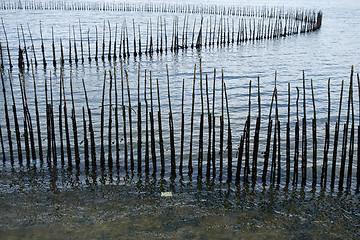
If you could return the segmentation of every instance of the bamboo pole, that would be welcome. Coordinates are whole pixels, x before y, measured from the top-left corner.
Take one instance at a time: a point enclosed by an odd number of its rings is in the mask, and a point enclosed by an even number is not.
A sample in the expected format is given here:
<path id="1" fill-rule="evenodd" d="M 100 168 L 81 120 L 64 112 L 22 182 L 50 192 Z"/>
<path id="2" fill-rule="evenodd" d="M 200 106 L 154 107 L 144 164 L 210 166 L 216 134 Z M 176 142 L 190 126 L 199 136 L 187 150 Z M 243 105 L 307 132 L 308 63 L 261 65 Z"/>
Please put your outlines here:
<path id="1" fill-rule="evenodd" d="M 1 19 L 4 32 L 6 42 L 7 48 L 8 57 L 9 61 L 9 66 L 11 70 L 13 66 L 14 65 L 12 65 L 10 52 L 8 40 L 5 28 L 4 22 L 2 16 Z"/>
<path id="2" fill-rule="evenodd" d="M 226 102 L 226 106 L 228 122 L 228 177 L 227 181 L 230 182 L 232 181 L 232 137 L 231 130 L 230 117 L 230 113 L 228 103 L 228 99 L 227 95 L 226 86 L 224 82 L 224 89 Z"/>
<path id="3" fill-rule="evenodd" d="M 148 174 L 149 172 L 149 139 L 148 122 L 148 118 L 149 114 L 148 109 L 148 104 L 146 91 L 147 87 L 147 73 L 145 69 L 145 73 L 144 90 L 144 97 L 146 113 L 145 116 L 146 135 L 145 148 L 145 173 Z"/>
<path id="4" fill-rule="evenodd" d="M 73 169 L 72 168 L 72 159 L 71 150 L 70 137 L 68 124 L 67 109 L 66 100 L 65 89 L 64 78 L 62 82 L 63 94 L 63 100 L 64 104 L 63 108 L 64 112 L 65 126 L 66 146 L 67 150 L 68 166 L 69 170 Z"/>
<path id="5" fill-rule="evenodd" d="M 78 145 L 79 147 L 77 128 L 76 115 L 74 99 L 73 93 L 72 78 L 72 72 L 70 72 L 70 88 L 71 92 L 72 108 L 72 115 L 71 117 L 72 121 L 73 133 L 74 143 L 74 147 L 75 159 L 76 167 L 79 168 L 80 164 L 80 157 L 79 150 Z"/>
<path id="6" fill-rule="evenodd" d="M 330 104 L 331 106 L 330 99 L 330 77 L 328 80 L 328 116 L 327 121 L 325 125 L 325 135 L 324 152 L 323 163 L 321 177 L 321 187 L 325 189 L 327 184 L 326 185 L 327 182 L 328 156 L 330 141 Z"/>
<path id="7" fill-rule="evenodd" d="M 127 86 L 128 99 L 129 117 L 129 128 L 130 134 L 129 132 L 130 138 L 130 156 L 131 172 L 135 171 L 134 170 L 134 158 L 133 151 L 134 153 L 133 144 L 132 126 L 132 109 L 130 95 L 130 89 L 129 85 L 128 74 L 126 70 L 125 71 L 126 80 Z"/>
<path id="8" fill-rule="evenodd" d="M 128 156 L 127 139 L 126 120 L 126 114 L 124 100 L 124 84 L 123 67 L 123 63 L 121 59 L 121 86 L 122 104 L 123 123 L 123 130 L 124 148 L 124 168 L 127 173 L 128 169 Z"/>
<path id="9" fill-rule="evenodd" d="M 335 129 L 334 140 L 333 154 L 332 165 L 331 180 L 330 187 L 331 191 L 333 191 L 335 183 L 335 178 L 336 164 L 337 150 L 338 144 L 339 128 L 341 112 L 342 101 L 343 93 L 343 89 L 344 81 L 342 81 L 341 91 L 340 95 L 339 112 L 338 119 L 336 123 Z"/>
<path id="10" fill-rule="evenodd" d="M 159 84 L 158 79 L 156 79 L 157 83 L 157 89 L 158 107 L 158 118 L 159 136 L 160 156 L 161 162 L 161 176 L 164 176 L 165 172 L 165 160 L 164 151 L 163 136 L 162 129 L 161 112 L 161 108 L 160 95 Z"/>
<path id="11" fill-rule="evenodd" d="M 91 150 L 92 168 L 95 169 L 96 169 L 97 164 L 96 163 L 96 156 L 95 141 L 94 132 L 92 123 L 91 110 L 89 106 L 87 94 L 85 83 L 83 78 L 82 80 L 84 91 L 86 103 L 88 113 L 89 123 L 89 128 L 90 140 Z"/>
<path id="12" fill-rule="evenodd" d="M 137 161 L 138 169 L 137 167 L 138 174 L 140 174 L 142 170 L 141 162 L 142 158 L 142 147 L 141 149 L 142 141 L 142 129 L 141 110 L 140 91 L 140 62 L 138 65 L 138 97 L 137 116 L 137 130 L 138 134 L 137 145 Z M 140 51 L 140 47 L 139 50 Z M 138 53 L 140 54 L 140 52 Z M 139 36 L 140 38 L 140 35 Z"/>
<path id="13" fill-rule="evenodd" d="M 113 167 L 112 148 L 112 94 L 113 76 L 111 71 L 109 71 L 110 82 L 109 85 L 109 111 L 108 130 L 108 167 L 110 171 L 111 171 Z"/>
<path id="14" fill-rule="evenodd" d="M 14 163 L 13 146 L 12 144 L 11 129 L 9 117 L 7 103 L 6 93 L 5 89 L 4 78 L 2 70 L 0 70 L 0 73 L 2 82 L 4 103 L 5 117 L 6 124 L 7 128 L 7 132 L 9 145 L 10 159 L 11 165 L 15 164 Z"/>
<path id="15" fill-rule="evenodd" d="M 192 159 L 192 154 L 193 136 L 193 131 L 194 117 L 195 99 L 195 89 L 196 71 L 196 65 L 195 63 L 194 68 L 193 86 L 192 101 L 191 120 L 190 133 L 190 149 L 189 153 L 188 170 L 188 174 L 191 176 L 193 172 Z"/>
<path id="16" fill-rule="evenodd" d="M 104 103 L 105 95 L 106 77 L 106 72 L 105 70 L 104 75 L 102 97 L 101 110 L 101 114 L 100 119 L 101 117 L 100 135 L 101 146 L 100 159 L 100 164 L 102 171 L 105 167 L 105 158 L 104 141 Z"/>
<path id="17" fill-rule="evenodd" d="M 313 103 L 314 117 L 312 121 L 312 125 L 313 141 L 313 158 L 312 175 L 313 179 L 312 183 L 312 187 L 315 188 L 317 181 L 317 139 L 316 114 L 315 100 L 313 86 L 313 81 L 311 78 L 311 83 L 312 99 Z"/>
<path id="18" fill-rule="evenodd" d="M 12 82 L 10 72 L 9 70 L 9 81 L 11 92 L 13 105 L 12 106 L 14 119 L 15 131 L 17 145 L 18 159 L 21 166 L 23 161 L 22 156 L 21 140 L 19 126 L 18 122 L 17 113 L 16 104 L 14 96 Z M 5 156 L 4 159 L 5 161 Z"/>
<path id="19" fill-rule="evenodd" d="M 152 80 L 152 74 L 150 70 L 150 95 L 151 111 L 149 112 L 150 120 L 150 124 L 151 142 L 151 155 L 153 167 L 153 175 L 155 175 L 157 170 L 156 159 L 156 146 L 155 133 L 154 118 L 153 99 Z"/>

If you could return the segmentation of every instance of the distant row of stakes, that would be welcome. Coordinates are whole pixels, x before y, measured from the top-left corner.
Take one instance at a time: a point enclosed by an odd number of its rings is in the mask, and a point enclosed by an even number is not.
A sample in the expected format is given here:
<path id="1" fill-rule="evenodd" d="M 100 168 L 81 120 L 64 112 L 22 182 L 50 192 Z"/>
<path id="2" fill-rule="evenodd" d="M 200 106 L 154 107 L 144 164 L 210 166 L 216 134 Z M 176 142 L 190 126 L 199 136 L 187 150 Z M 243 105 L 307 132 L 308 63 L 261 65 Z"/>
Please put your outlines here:
<path id="1" fill-rule="evenodd" d="M 147 5 L 131 5 L 118 3 L 118 7 L 111 8 L 120 11 L 179 12 L 183 15 L 173 17 L 171 25 L 167 24 L 165 17 L 149 18 L 146 23 L 137 24 L 133 18 L 129 28 L 125 19 L 122 23 L 112 23 L 104 20 L 101 33 L 97 26 L 83 32 L 80 20 L 74 25 L 68 26 L 68 34 L 67 39 L 57 37 L 55 41 L 55 33 L 52 27 L 52 35 L 44 38 L 52 40 L 48 42 L 44 40 L 41 21 L 39 25 L 41 36 L 33 36 L 28 23 L 26 27 L 22 25 L 17 26 L 18 46 L 9 46 L 9 43 L 3 17 L 2 20 L 2 32 L 0 40 L 0 68 L 6 67 L 13 68 L 13 62 L 17 62 L 19 69 L 30 68 L 30 59 L 32 58 L 36 67 L 41 60 L 45 68 L 50 60 L 54 67 L 58 64 L 63 64 L 67 61 L 75 64 L 94 61 L 111 61 L 132 56 L 139 57 L 143 55 L 150 56 L 157 54 L 177 53 L 181 50 L 209 48 L 218 48 L 266 39 L 274 39 L 318 30 L 322 23 L 322 13 L 310 10 L 292 10 L 286 11 L 280 8 L 222 7 L 208 6 L 198 7 L 190 5 Z M 65 2 L 48 2 L 52 7 L 39 7 L 35 1 L 25 2 L 21 5 L 6 3 L 0 4 L 0 9 L 72 9 L 64 6 Z M 189 17 L 193 13 L 203 13 L 199 19 L 193 18 L 193 23 Z M 17 49 L 15 54 L 10 49 Z M 33 39 L 39 39 L 35 44 Z M 34 46 L 38 42 L 41 46 Z M 12 59 L 12 54 L 16 59 Z"/>

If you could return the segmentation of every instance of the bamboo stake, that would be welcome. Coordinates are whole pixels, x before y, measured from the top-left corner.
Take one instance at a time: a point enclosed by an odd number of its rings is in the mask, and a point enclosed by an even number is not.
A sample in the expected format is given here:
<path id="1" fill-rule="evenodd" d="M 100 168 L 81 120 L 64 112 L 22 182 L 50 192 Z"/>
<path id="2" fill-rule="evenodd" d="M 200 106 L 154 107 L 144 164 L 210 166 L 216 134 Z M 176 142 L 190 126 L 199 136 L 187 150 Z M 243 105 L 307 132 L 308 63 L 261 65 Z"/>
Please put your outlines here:
<path id="1" fill-rule="evenodd" d="M 140 91 L 140 64 L 139 62 L 138 69 L 138 99 L 137 114 L 138 112 L 137 118 L 138 116 L 137 123 L 138 140 L 137 143 L 137 154 L 138 174 L 140 174 L 142 169 L 141 163 L 142 157 L 141 149 L 142 139 L 142 125 L 141 114 L 141 110 Z M 140 51 L 140 47 L 139 50 Z M 138 53 L 140 54 L 140 52 Z M 140 38 L 140 35 L 139 36 Z"/>
<path id="2" fill-rule="evenodd" d="M 74 46 L 75 60 L 76 65 L 78 62 L 78 57 L 76 44 L 75 29 L 73 25 L 73 30 L 74 42 Z"/>
<path id="3" fill-rule="evenodd" d="M 42 51 L 43 61 L 44 68 L 46 68 L 47 64 L 46 62 L 45 55 L 44 45 L 42 33 L 41 22 L 40 20 L 40 27 L 41 43 L 41 47 Z"/>
<path id="4" fill-rule="evenodd" d="M 213 99 L 212 110 L 213 122 L 212 126 L 213 128 L 212 135 L 213 133 L 212 142 L 212 164 L 213 174 L 213 178 L 215 178 L 216 174 L 216 163 L 215 165 L 216 159 L 216 155 L 215 148 L 216 138 L 215 140 L 216 133 L 215 128 L 216 130 L 215 113 L 215 107 L 216 87 L 216 69 L 214 69 L 214 73 L 213 88 Z"/>
<path id="5" fill-rule="evenodd" d="M 302 122 L 303 127 L 302 132 L 302 167 L 301 165 L 302 173 L 302 178 L 301 185 L 304 186 L 306 185 L 307 167 L 307 133 L 306 124 L 307 126 L 306 119 L 306 103 L 305 96 L 306 98 L 305 89 L 305 74 L 303 70 L 303 106 L 304 116 Z"/>
<path id="6" fill-rule="evenodd" d="M 85 116 L 85 109 L 86 108 L 82 107 L 83 119 L 83 123 L 84 139 L 84 153 L 85 165 L 85 169 L 88 170 L 89 166 L 89 150 L 88 145 L 87 130 L 87 126 Z"/>
<path id="7" fill-rule="evenodd" d="M 11 77 L 10 72 L 9 70 L 9 80 L 11 91 L 12 98 L 13 104 L 12 106 L 14 118 L 15 131 L 16 137 L 17 146 L 18 158 L 20 164 L 21 166 L 23 161 L 22 156 L 21 141 L 19 127 L 17 115 L 16 105 L 13 90 Z M 4 159 L 5 161 L 5 156 Z M 4 152 L 3 154 L 5 154 Z"/>
<path id="8" fill-rule="evenodd" d="M 199 133 L 199 146 L 198 165 L 198 178 L 200 179 L 202 178 L 202 174 L 203 156 L 203 140 L 204 116 L 203 89 L 202 73 L 202 69 L 201 58 L 200 60 L 200 90 L 201 108 L 200 124 Z"/>
<path id="9" fill-rule="evenodd" d="M 1 146 L 2 150 L 3 164 L 5 164 L 6 159 L 4 146 L 2 134 L 1 129 L 1 124 L 0 127 L 0 134 Z"/>
<path id="10" fill-rule="evenodd" d="M 2 24 L 4 32 L 6 42 L 7 46 L 7 50 L 9 61 L 9 66 L 11 70 L 13 66 L 11 62 L 11 59 L 9 47 L 8 40 L 4 24 L 3 18 L 1 17 Z"/>
<path id="11" fill-rule="evenodd" d="M 109 71 L 110 80 L 109 93 L 109 111 L 108 130 L 108 167 L 111 172 L 113 166 L 112 151 L 112 94 L 112 83 L 113 79 L 111 71 Z"/>
<path id="12" fill-rule="evenodd" d="M 74 98 L 73 93 L 72 78 L 72 74 L 70 71 L 70 88 L 71 92 L 72 108 L 72 117 L 71 115 L 73 129 L 74 145 L 75 159 L 76 167 L 79 168 L 80 164 L 80 159 L 79 150 L 78 146 L 79 146 L 77 129 L 76 116 Z"/>
<path id="13" fill-rule="evenodd" d="M 104 101 L 105 95 L 106 77 L 106 72 L 105 70 L 104 75 L 102 96 L 101 111 L 101 120 L 100 133 L 101 147 L 100 160 L 100 164 L 101 170 L 104 170 L 105 166 L 105 158 L 104 141 Z"/>
<path id="14" fill-rule="evenodd" d="M 69 63 L 71 66 L 72 62 L 71 47 L 71 28 L 69 23 L 69 27 L 68 40 L 69 44 L 68 42 L 69 46 L 68 46 L 69 48 Z M 35 51 L 34 54 L 35 56 Z"/>
<path id="15" fill-rule="evenodd" d="M 108 61 L 111 61 L 111 44 L 112 46 L 111 41 L 111 30 L 110 21 L 108 21 L 109 33 L 109 48 L 108 57 Z"/>
<path id="16" fill-rule="evenodd" d="M 338 144 L 339 128 L 341 112 L 342 99 L 343 95 L 343 89 L 344 81 L 342 81 L 341 91 L 340 96 L 339 110 L 338 121 L 336 122 L 334 138 L 333 156 L 332 165 L 331 180 L 330 187 L 331 191 L 333 191 L 335 183 L 335 176 L 336 164 L 337 150 Z"/>
<path id="17" fill-rule="evenodd" d="M 52 43 L 53 57 L 53 66 L 56 67 L 56 63 L 55 48 L 54 35 L 53 26 L 52 29 Z"/>
<path id="18" fill-rule="evenodd" d="M 62 118 L 62 81 L 64 81 L 63 76 L 63 68 L 61 65 L 60 70 L 60 84 L 59 91 L 60 89 L 59 98 L 59 122 L 60 148 L 60 152 L 61 166 L 63 167 L 65 163 L 64 151 L 63 138 Z M 37 118 L 38 130 L 40 130 L 39 126 L 38 111 L 37 113 Z M 35 79 L 35 77 L 33 74 L 33 78 Z M 40 142 L 39 146 L 41 144 L 41 140 Z M 34 83 L 35 85 L 35 80 Z M 38 136 L 39 139 L 39 134 Z M 39 133 L 39 131 L 37 132 Z"/>
<path id="19" fill-rule="evenodd" d="M 146 114 L 145 124 L 146 126 L 146 134 L 145 151 L 145 173 L 148 174 L 149 172 L 149 140 L 148 123 L 148 118 L 149 114 L 148 109 L 148 104 L 146 91 L 147 87 L 147 81 L 146 77 L 147 77 L 146 71 L 145 69 L 145 73 L 144 90 L 144 97 L 146 112 L 145 110 Z"/>
<path id="20" fill-rule="evenodd" d="M 259 109 L 258 116 L 256 122 L 255 134 L 254 139 L 253 159 L 252 166 L 252 183 L 254 184 L 256 183 L 257 175 L 257 161 L 258 155 L 259 137 L 260 128 L 261 116 L 261 106 L 260 87 L 260 78 L 258 75 L 258 105 Z"/>
<path id="21" fill-rule="evenodd" d="M 35 50 L 34 46 L 31 32 L 29 26 L 29 24 L 27 24 L 29 33 L 32 46 L 31 46 L 33 53 L 35 66 L 37 66 L 37 61 L 36 57 Z"/>
<path id="22" fill-rule="evenodd" d="M 14 163 L 13 149 L 11 133 L 11 129 L 9 117 L 7 105 L 6 91 L 5 90 L 4 78 L 2 70 L 0 70 L 0 73 L 2 82 L 4 102 L 5 117 L 7 129 L 7 133 L 8 137 L 9 147 L 10 157 L 11 165 L 15 164 Z"/>
<path id="23" fill-rule="evenodd" d="M 181 177 L 183 173 L 183 156 L 184 144 L 185 126 L 184 109 L 184 93 L 185 83 L 185 79 L 183 79 L 182 90 L 182 95 L 181 112 L 181 132 L 180 149 L 180 158 L 179 173 Z"/>
<path id="24" fill-rule="evenodd" d="M 208 141 L 207 158 L 206 177 L 208 179 L 210 178 L 211 162 L 212 161 L 211 156 L 211 143 L 212 137 L 211 139 L 212 129 L 212 116 L 210 111 L 209 92 L 208 81 L 208 77 L 206 73 L 206 94 L 207 104 L 208 122 L 209 131 L 208 136 Z"/>
<path id="25" fill-rule="evenodd" d="M 90 30 L 89 28 L 87 32 L 88 40 L 88 61 L 91 62 L 92 60 L 91 56 L 91 52 L 90 37 Z"/>
<path id="26" fill-rule="evenodd" d="M 96 158 L 95 141 L 94 132 L 92 122 L 91 114 L 91 110 L 89 106 L 88 100 L 87 93 L 84 80 L 83 78 L 82 80 L 84 91 L 85 97 L 87 109 L 88 110 L 89 126 L 90 139 L 91 149 L 92 169 L 96 169 Z"/>
<path id="27" fill-rule="evenodd" d="M 24 50 L 26 58 L 27 65 L 28 69 L 30 65 L 27 49 L 25 39 L 24 32 L 22 24 L 19 26 L 21 26 L 22 36 L 23 38 Z"/>
<path id="28" fill-rule="evenodd" d="M 288 113 L 287 111 L 288 116 L 286 126 L 286 185 L 287 187 L 290 181 L 290 83 L 288 83 Z"/>
<path id="29" fill-rule="evenodd" d="M 224 82 L 224 87 L 226 103 L 227 114 L 228 122 L 228 177 L 227 181 L 230 182 L 232 181 L 232 137 L 231 133 L 230 116 L 228 102 L 226 87 L 225 83 Z"/>
<path id="30" fill-rule="evenodd" d="M 325 136 L 324 151 L 323 164 L 321 178 L 321 187 L 325 189 L 326 188 L 327 178 L 328 160 L 328 155 L 330 142 L 329 138 L 330 140 L 330 77 L 328 80 L 328 117 L 327 121 L 325 125 Z"/>
<path id="31" fill-rule="evenodd" d="M 123 63 L 121 59 L 121 84 L 122 104 L 123 122 L 123 129 L 124 147 L 124 166 L 126 173 L 128 170 L 128 156 L 127 139 L 126 120 L 126 114 L 124 100 L 124 84 L 123 67 Z"/>
<path id="32" fill-rule="evenodd" d="M 160 156 L 161 162 L 161 176 L 164 176 L 165 172 L 165 163 L 164 148 L 162 130 L 161 112 L 161 110 L 160 95 L 158 79 L 156 79 L 157 81 L 157 90 L 158 106 L 159 110 L 158 111 L 158 118 L 159 136 Z"/>
<path id="33" fill-rule="evenodd" d="M 353 87 L 353 71 L 354 73 L 353 66 L 352 66 L 351 70 L 350 79 L 349 93 L 348 100 L 348 105 L 346 123 L 344 128 L 343 141 L 342 149 L 341 164 L 340 168 L 339 185 L 339 191 L 341 192 L 343 189 L 343 184 L 345 172 L 345 166 L 347 151 L 347 143 L 348 139 L 347 138 L 348 134 L 349 122 L 350 114 L 351 102 Z"/>
<path id="34" fill-rule="evenodd" d="M 192 98 L 192 105 L 191 118 L 190 135 L 190 150 L 189 154 L 188 169 L 188 173 L 191 177 L 193 171 L 192 162 L 192 153 L 193 135 L 193 130 L 194 116 L 195 98 L 195 89 L 196 71 L 196 63 L 194 66 L 193 89 Z"/>
<path id="35" fill-rule="evenodd" d="M 80 19 L 79 20 L 79 24 L 80 38 L 81 55 L 81 60 L 83 65 L 84 61 L 83 44 L 82 33 Z"/>
<path id="36" fill-rule="evenodd" d="M 56 148 L 55 129 L 54 118 L 54 114 L 53 105 L 54 107 L 53 100 L 53 94 L 52 79 L 50 74 L 50 95 L 51 99 L 50 112 L 51 134 L 52 147 L 53 163 L 55 167 L 57 164 L 57 153 Z M 31 145 L 34 146 L 33 141 L 32 127 L 30 114 L 28 110 L 27 109 L 28 115 L 28 120 L 30 133 Z M 24 86 L 24 92 L 26 104 L 27 105 L 26 93 L 25 88 L 25 83 Z M 35 159 L 35 149 L 32 150 L 33 154 L 33 159 Z"/>
<path id="37" fill-rule="evenodd" d="M 22 85 L 23 84 L 21 81 L 21 76 L 22 75 L 18 74 L 19 81 L 21 93 L 23 109 L 23 113 L 24 117 L 23 122 L 24 132 L 25 148 L 25 152 L 27 164 L 27 166 L 30 166 L 30 152 L 29 139 L 29 135 L 27 121 L 27 112 L 25 102 L 24 93 L 24 89 Z M 50 144 L 51 147 L 51 141 L 49 140 L 48 140 Z"/>
<path id="38" fill-rule="evenodd" d="M 125 69 L 125 73 L 127 85 L 128 98 L 129 116 L 129 121 L 130 139 L 130 154 L 131 172 L 135 171 L 134 170 L 134 160 L 133 151 L 134 153 L 133 147 L 133 143 L 132 126 L 132 109 L 130 95 L 130 90 L 129 85 L 128 74 L 126 70 Z"/>
<path id="39" fill-rule="evenodd" d="M 313 82 L 311 78 L 311 85 L 312 97 L 314 113 L 314 117 L 312 121 L 313 139 L 313 163 L 312 172 L 313 178 L 312 187 L 315 188 L 317 180 L 317 138 L 316 121 L 316 117 L 315 98 L 314 97 Z"/>
<path id="40" fill-rule="evenodd" d="M 155 143 L 156 145 L 155 134 L 154 119 L 153 100 L 152 81 L 152 75 L 150 70 L 150 95 L 151 105 L 150 118 L 150 122 L 151 140 L 151 155 L 153 167 L 153 175 L 157 174 L 156 173 L 157 168 L 156 163 L 156 153 L 155 149 L 156 149 Z"/>
<path id="41" fill-rule="evenodd" d="M 66 98 L 65 94 L 64 79 L 62 82 L 64 106 L 63 108 L 64 110 L 65 128 L 66 143 L 67 149 L 68 167 L 70 171 L 72 168 L 72 163 L 71 148 L 70 139 L 68 123 L 67 111 Z"/>

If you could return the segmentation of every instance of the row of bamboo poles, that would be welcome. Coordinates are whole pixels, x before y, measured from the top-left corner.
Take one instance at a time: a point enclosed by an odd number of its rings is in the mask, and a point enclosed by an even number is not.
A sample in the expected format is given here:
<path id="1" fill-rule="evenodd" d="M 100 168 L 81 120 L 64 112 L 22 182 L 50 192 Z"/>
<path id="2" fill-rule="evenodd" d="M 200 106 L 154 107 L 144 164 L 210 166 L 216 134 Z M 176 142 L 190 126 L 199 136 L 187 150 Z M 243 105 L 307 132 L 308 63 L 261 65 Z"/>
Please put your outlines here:
<path id="1" fill-rule="evenodd" d="M 203 76 L 201 63 L 198 68 L 195 64 L 192 92 L 185 93 L 185 80 L 182 85 L 181 112 L 175 116 L 181 118 L 181 125 L 174 126 L 171 97 L 171 81 L 167 70 L 167 104 L 161 102 L 159 82 L 152 79 L 151 71 L 145 71 L 144 79 L 141 79 L 141 70 L 139 66 L 137 79 L 131 79 L 121 63 L 120 76 L 117 76 L 116 65 L 111 70 L 104 73 L 100 113 L 100 136 L 96 135 L 99 129 L 94 129 L 94 123 L 99 120 L 93 118 L 96 109 L 91 108 L 91 100 L 87 94 L 86 82 L 82 79 L 85 102 L 82 107 L 75 105 L 71 73 L 67 82 L 61 69 L 59 89 L 55 90 L 52 79 L 44 81 L 45 87 L 46 117 L 42 120 L 37 97 L 37 81 L 33 71 L 33 96 L 28 96 L 25 81 L 24 72 L 18 76 L 22 104 L 18 105 L 15 99 L 13 87 L 14 83 L 10 73 L 1 72 L 4 106 L 2 116 L 5 116 L 5 123 L 0 125 L 0 132 L 3 164 L 10 162 L 13 167 L 17 158 L 19 165 L 33 166 L 31 161 L 40 161 L 42 167 L 44 162 L 50 167 L 57 167 L 59 160 L 62 167 L 74 168 L 97 169 L 121 172 L 143 174 L 167 174 L 172 177 L 195 174 L 199 180 L 205 175 L 206 179 L 218 179 L 222 182 L 225 177 L 227 182 L 251 184 L 261 183 L 265 185 L 277 186 L 281 184 L 305 187 L 310 180 L 312 188 L 318 187 L 350 191 L 355 188 L 359 192 L 360 182 L 360 126 L 355 127 L 354 102 L 354 69 L 351 70 L 345 122 L 341 121 L 344 86 L 344 80 L 341 87 L 338 117 L 334 129 L 331 129 L 330 117 L 331 113 L 330 78 L 328 84 L 328 115 L 323 138 L 318 136 L 320 132 L 317 123 L 314 91 L 312 80 L 311 87 L 313 118 L 308 118 L 305 97 L 307 92 L 304 72 L 302 89 L 297 87 L 295 125 L 290 118 L 290 83 L 288 86 L 287 123 L 280 124 L 278 96 L 276 78 L 268 116 L 262 118 L 260 82 L 259 76 L 257 82 L 257 113 L 255 126 L 252 126 L 252 114 L 255 110 L 251 108 L 253 83 L 249 83 L 248 113 L 244 126 L 234 126 L 231 122 L 227 91 L 223 71 L 219 81 L 216 77 L 216 69 L 211 83 L 212 76 Z M 190 127 L 186 129 L 184 102 L 185 96 L 191 96 Z M 215 88 L 221 84 L 220 109 L 215 109 Z M 195 96 L 200 96 L 200 114 L 195 113 Z M 137 82 L 137 93 L 130 94 L 129 82 Z M 241 134 L 238 142 L 233 139 L 233 131 Z M 28 106 L 28 98 L 35 98 L 34 106 Z M 266 137 L 259 136 L 263 127 L 267 128 Z M 10 86 L 11 98 L 9 103 L 6 91 Z M 307 173 L 309 164 L 312 165 L 310 178 Z M 358 86 L 360 92 L 359 74 L 356 75 Z M 175 134 L 179 136 L 180 141 L 175 142 Z M 42 121 L 45 121 L 46 129 L 42 128 Z M 107 93 L 109 102 L 104 102 Z M 338 138 L 343 130 L 342 140 Z M 357 152 L 355 146 L 357 133 Z M 54 104 L 55 97 L 59 106 Z M 201 87 L 196 91 L 198 83 Z M 301 94 L 303 100 L 301 108 Z M 287 131 L 280 131 L 285 127 Z M 266 139 L 263 143 L 259 139 Z M 325 139 L 322 143 L 318 139 Z M 293 149 L 291 142 L 295 143 Z"/>
<path id="2" fill-rule="evenodd" d="M 288 10 L 284 8 L 264 6 L 263 7 L 257 6 L 224 6 L 204 4 L 179 4 L 157 3 L 134 3 L 112 2 L 88 2 L 80 1 L 82 2 L 72 1 L 43 1 L 35 0 L 17 1 L 5 0 L 0 2 L 0 10 L 66 10 L 89 11 L 110 11 L 133 12 L 151 12 L 172 13 L 195 14 L 203 15 L 204 14 L 221 15 L 234 16 L 249 17 L 272 18 L 276 16 L 283 17 L 290 14 L 295 14 L 294 16 L 296 20 L 300 20 L 308 15 L 312 15 L 315 11 L 306 9 Z"/>
<path id="3" fill-rule="evenodd" d="M 189 17 L 185 15 L 183 21 L 176 17 L 172 21 L 172 27 L 167 26 L 166 19 L 160 16 L 154 21 L 148 20 L 145 27 L 132 21 L 132 26 L 128 27 L 126 21 L 119 25 L 104 21 L 102 28 L 102 36 L 96 25 L 91 32 L 89 27 L 84 33 L 80 19 L 75 32 L 75 26 L 68 26 L 68 34 L 67 39 L 58 38 L 56 43 L 53 27 L 51 36 L 45 37 L 48 41 L 44 40 L 41 22 L 40 23 L 40 36 L 34 36 L 28 24 L 26 29 L 21 25 L 17 27 L 18 46 L 9 46 L 5 25 L 2 18 L 3 36 L 0 40 L 0 67 L 4 68 L 6 62 L 11 69 L 14 61 L 11 56 L 17 57 L 18 69 L 30 68 L 30 61 L 32 57 L 36 67 L 41 59 L 45 68 L 50 60 L 55 68 L 57 64 L 64 64 L 66 60 L 70 64 L 79 62 L 84 63 L 86 58 L 89 62 L 93 61 L 115 61 L 119 58 L 134 57 L 144 55 L 165 54 L 169 51 L 176 54 L 181 49 L 210 47 L 208 48 L 222 47 L 251 41 L 267 39 L 273 39 L 318 30 L 321 25 L 321 12 L 303 16 L 299 21 L 290 14 L 280 18 L 279 14 L 272 18 L 230 18 L 220 17 L 220 19 L 210 17 L 206 19 L 202 16 L 199 22 L 196 18 L 189 24 Z M 35 46 L 33 39 L 37 39 L 41 46 Z M 17 49 L 17 53 L 12 53 L 10 49 Z M 60 57 L 61 61 L 57 61 Z"/>

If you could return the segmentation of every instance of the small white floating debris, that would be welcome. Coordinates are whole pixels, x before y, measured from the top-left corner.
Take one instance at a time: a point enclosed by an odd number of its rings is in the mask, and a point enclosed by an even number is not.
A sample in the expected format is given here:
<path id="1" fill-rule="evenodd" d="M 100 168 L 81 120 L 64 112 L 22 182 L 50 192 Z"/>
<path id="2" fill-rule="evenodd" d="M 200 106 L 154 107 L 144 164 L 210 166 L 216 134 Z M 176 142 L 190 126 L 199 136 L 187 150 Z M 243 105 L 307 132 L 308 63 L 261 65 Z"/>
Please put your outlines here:
<path id="1" fill-rule="evenodd" d="M 173 196 L 172 192 L 161 192 L 161 197 L 173 197 Z"/>

